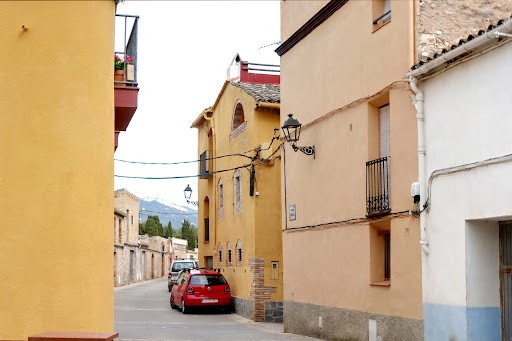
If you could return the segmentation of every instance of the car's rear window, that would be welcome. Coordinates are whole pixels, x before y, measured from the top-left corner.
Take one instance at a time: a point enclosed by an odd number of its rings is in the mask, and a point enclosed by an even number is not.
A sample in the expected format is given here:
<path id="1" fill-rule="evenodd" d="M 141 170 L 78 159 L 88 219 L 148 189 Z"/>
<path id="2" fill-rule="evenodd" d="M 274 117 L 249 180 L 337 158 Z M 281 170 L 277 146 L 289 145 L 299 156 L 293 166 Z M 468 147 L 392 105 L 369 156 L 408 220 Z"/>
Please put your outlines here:
<path id="1" fill-rule="evenodd" d="M 177 263 L 174 263 L 172 266 L 172 272 L 177 272 L 184 269 L 191 269 L 195 268 L 195 266 L 194 262 L 181 262 Z"/>
<path id="2" fill-rule="evenodd" d="M 211 286 L 222 285 L 227 284 L 227 282 L 223 276 L 221 275 L 193 275 L 190 280 L 189 284 L 192 285 L 206 285 Z"/>

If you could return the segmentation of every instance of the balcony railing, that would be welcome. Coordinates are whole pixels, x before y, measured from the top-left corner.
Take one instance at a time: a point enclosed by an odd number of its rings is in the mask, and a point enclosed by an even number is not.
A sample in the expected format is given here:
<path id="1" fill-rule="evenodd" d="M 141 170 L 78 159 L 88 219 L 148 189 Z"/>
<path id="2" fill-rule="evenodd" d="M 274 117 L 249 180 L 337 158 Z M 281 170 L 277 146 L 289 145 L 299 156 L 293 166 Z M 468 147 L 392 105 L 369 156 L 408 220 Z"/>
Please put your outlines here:
<path id="1" fill-rule="evenodd" d="M 137 71 L 138 59 L 137 55 L 138 37 L 138 24 L 139 16 L 132 15 L 116 14 L 115 31 L 116 34 L 115 39 L 115 54 L 125 62 L 125 66 L 122 77 L 121 79 L 114 80 L 115 84 L 122 85 L 137 86 Z M 127 57 L 128 57 L 134 61 L 127 63 Z"/>
<path id="2" fill-rule="evenodd" d="M 211 177 L 213 175 L 212 170 L 212 165 L 211 154 L 212 154 L 210 150 L 208 150 L 203 152 L 200 156 L 199 174 L 199 178 L 204 179 Z"/>
<path id="3" fill-rule="evenodd" d="M 389 156 L 366 162 L 366 204 L 367 216 L 376 216 L 388 214 L 391 210 L 390 203 L 390 183 L 389 166 L 390 158 Z"/>

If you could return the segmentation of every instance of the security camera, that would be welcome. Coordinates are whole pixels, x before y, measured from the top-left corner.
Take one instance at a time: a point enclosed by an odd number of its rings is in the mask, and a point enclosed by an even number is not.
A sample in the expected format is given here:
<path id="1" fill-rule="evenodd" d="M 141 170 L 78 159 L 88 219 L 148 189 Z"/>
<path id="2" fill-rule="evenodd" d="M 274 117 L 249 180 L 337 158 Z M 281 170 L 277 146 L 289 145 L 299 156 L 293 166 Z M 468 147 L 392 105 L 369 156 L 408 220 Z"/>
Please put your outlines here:
<path id="1" fill-rule="evenodd" d="M 420 183 L 418 182 L 414 182 L 411 184 L 411 188 L 410 192 L 415 204 L 418 204 L 420 201 Z"/>

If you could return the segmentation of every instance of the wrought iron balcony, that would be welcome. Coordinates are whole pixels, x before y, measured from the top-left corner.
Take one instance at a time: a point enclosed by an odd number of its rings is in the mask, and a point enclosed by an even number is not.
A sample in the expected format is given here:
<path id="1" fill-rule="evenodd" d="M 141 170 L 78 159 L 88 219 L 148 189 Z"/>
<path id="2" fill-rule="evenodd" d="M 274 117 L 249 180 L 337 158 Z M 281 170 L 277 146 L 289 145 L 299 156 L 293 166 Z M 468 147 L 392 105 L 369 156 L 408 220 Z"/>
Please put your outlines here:
<path id="1" fill-rule="evenodd" d="M 211 177 L 213 175 L 212 170 L 212 162 L 211 157 L 212 151 L 208 150 L 203 152 L 200 156 L 200 163 L 199 168 L 200 166 L 199 173 L 199 178 L 204 179 Z"/>
<path id="2" fill-rule="evenodd" d="M 389 166 L 390 158 L 389 156 L 366 162 L 366 205 L 367 217 L 385 215 L 391 212 L 390 199 L 390 181 Z"/>
<path id="3" fill-rule="evenodd" d="M 115 55 L 123 61 L 124 68 L 121 79 L 115 79 L 114 82 L 118 85 L 137 86 L 137 70 L 138 58 L 137 54 L 138 40 L 138 26 L 139 16 L 133 15 L 116 14 L 115 28 L 116 32 L 115 45 Z"/>
<path id="4" fill-rule="evenodd" d="M 137 71 L 138 59 L 137 55 L 138 33 L 138 23 L 139 17 L 132 15 L 116 15 L 115 24 L 115 46 L 114 55 L 120 62 L 117 66 L 118 68 L 123 67 L 123 70 L 114 70 L 114 94 L 115 116 L 115 124 L 114 128 L 115 132 L 114 150 L 118 147 L 118 136 L 121 132 L 126 130 L 138 106 L 138 92 Z"/>

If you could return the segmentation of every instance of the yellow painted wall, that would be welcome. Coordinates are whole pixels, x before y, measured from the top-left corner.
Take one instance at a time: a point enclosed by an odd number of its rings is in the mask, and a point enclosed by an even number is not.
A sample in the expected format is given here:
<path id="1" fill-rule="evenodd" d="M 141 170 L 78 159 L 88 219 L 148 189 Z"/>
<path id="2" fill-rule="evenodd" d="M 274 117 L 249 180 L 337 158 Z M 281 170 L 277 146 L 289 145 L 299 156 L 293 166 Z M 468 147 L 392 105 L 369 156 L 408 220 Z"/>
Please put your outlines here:
<path id="1" fill-rule="evenodd" d="M 215 180 L 214 176 L 207 179 L 198 179 L 198 200 L 200 203 L 198 210 L 198 257 L 200 267 L 206 267 L 205 257 L 210 256 L 214 258 L 214 263 L 216 258 L 215 252 L 216 244 L 216 221 L 217 217 L 215 201 L 215 197 L 216 193 L 214 184 Z M 215 148 L 210 147 L 209 133 L 212 137 L 212 143 L 217 132 L 213 126 L 213 121 L 203 120 L 203 127 L 198 129 L 198 155 L 199 155 L 206 150 L 211 150 L 214 154 Z M 209 241 L 205 242 L 204 238 L 205 234 L 204 221 L 205 217 L 209 217 Z M 204 203 L 207 196 L 208 198 L 208 209 L 206 212 Z M 212 165 L 215 165 L 215 160 L 213 160 Z M 213 153 L 210 157 L 215 157 Z"/>
<path id="2" fill-rule="evenodd" d="M 115 1 L 2 1 L 0 5 L 0 37 L 3 47 L 0 57 L 0 89 L 3 113 L 0 128 L 0 211 L 2 215 L 2 227 L 0 231 L 0 260 L 2 276 L 0 283 L 0 339 L 25 339 L 30 335 L 46 331 L 113 331 L 112 246 L 114 108 L 112 56 L 113 52 Z M 29 31 L 21 30 L 24 24 Z"/>
<path id="3" fill-rule="evenodd" d="M 272 300 L 282 301 L 282 275 L 278 281 L 267 278 L 270 272 L 270 260 L 278 260 L 282 264 L 280 227 L 280 192 L 275 190 L 280 188 L 280 164 L 278 159 L 273 166 L 260 165 L 256 167 L 257 180 L 256 191 L 260 191 L 260 196 L 249 197 L 249 172 L 244 168 L 240 169 L 242 176 L 242 214 L 234 214 L 233 179 L 234 171 L 217 173 L 207 180 L 199 180 L 198 190 L 200 203 L 208 194 L 210 201 L 210 243 L 204 243 L 204 211 L 199 208 L 199 249 L 201 265 L 204 265 L 204 256 L 214 255 L 214 266 L 221 268 L 231 287 L 233 296 L 249 299 L 253 277 L 248 262 L 249 258 L 264 258 L 266 269 L 265 285 L 278 287 L 276 294 L 272 294 Z M 253 98 L 242 90 L 229 84 L 226 88 L 213 112 L 213 121 L 204 122 L 204 128 L 198 128 L 199 139 L 198 152 L 202 153 L 208 146 L 207 126 L 213 122 L 214 144 L 214 156 L 244 152 L 256 148 L 262 143 L 271 141 L 275 128 L 279 126 L 279 115 L 270 111 L 254 110 L 256 104 Z M 235 104 L 238 100 L 243 104 L 247 130 L 230 141 L 232 118 Z M 214 160 L 214 170 L 230 169 L 250 163 L 249 159 L 242 157 L 228 157 Z M 222 177 L 224 185 L 224 217 L 218 217 L 217 184 Z M 236 263 L 236 243 L 239 238 L 243 244 L 243 260 L 241 266 Z M 228 240 L 231 244 L 232 254 L 232 266 L 226 266 Z M 218 251 L 217 246 L 220 241 L 222 245 L 223 259 L 222 264 L 218 264 Z M 252 156 L 253 152 L 246 154 Z"/>
<path id="4" fill-rule="evenodd" d="M 349 1 L 289 51 L 281 57 L 281 109 L 283 113 L 292 113 L 303 125 L 299 146 L 316 145 L 316 158 L 294 151 L 286 144 L 282 191 L 283 195 L 286 178 L 286 194 L 282 198 L 284 216 L 290 204 L 296 204 L 296 221 L 290 221 L 282 217 L 283 229 L 296 228 L 360 218 L 364 221 L 366 214 L 366 161 L 378 158 L 378 106 L 390 103 L 391 149 L 391 211 L 398 212 L 412 209 L 412 200 L 409 194 L 410 184 L 417 179 L 417 136 L 415 112 L 405 83 L 398 83 L 375 98 L 368 98 L 395 81 L 401 80 L 414 61 L 414 1 L 391 1 L 392 20 L 374 33 L 372 25 L 372 1 Z M 391 240 L 391 287 L 370 286 L 370 221 L 336 227 L 335 223 L 326 227 L 283 232 L 284 275 L 285 301 L 295 301 L 421 319 L 421 258 L 419 244 L 419 219 L 407 217 L 390 218 Z M 283 33 L 285 39 L 289 28 L 296 29 L 295 16 L 298 10 L 314 14 L 318 4 L 311 4 L 308 11 L 301 9 L 309 3 L 286 1 L 281 6 L 282 25 L 290 25 Z M 320 298 L 317 293 L 319 282 L 324 295 Z M 282 115 L 281 126 L 287 117 Z"/>

